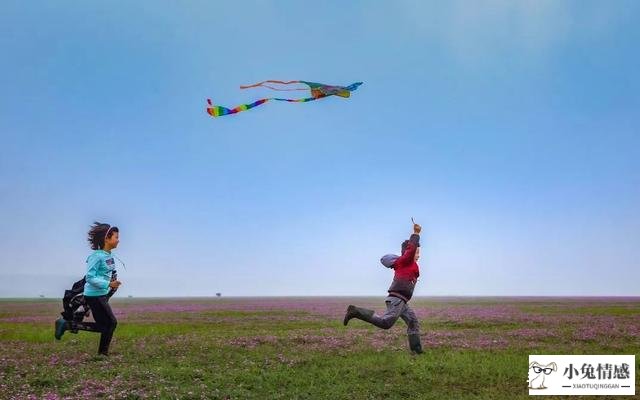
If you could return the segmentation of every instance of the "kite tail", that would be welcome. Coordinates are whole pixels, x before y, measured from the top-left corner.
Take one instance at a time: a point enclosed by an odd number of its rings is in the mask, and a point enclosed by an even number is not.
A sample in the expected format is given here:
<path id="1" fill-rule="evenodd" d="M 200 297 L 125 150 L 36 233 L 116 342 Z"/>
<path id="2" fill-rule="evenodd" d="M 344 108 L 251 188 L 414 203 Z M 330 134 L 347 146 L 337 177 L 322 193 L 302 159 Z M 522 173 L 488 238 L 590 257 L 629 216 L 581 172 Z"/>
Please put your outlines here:
<path id="1" fill-rule="evenodd" d="M 271 99 L 265 98 L 256 101 L 248 104 L 242 104 L 232 109 L 227 108 L 221 106 L 213 105 L 210 99 L 207 100 L 209 107 L 207 107 L 207 113 L 213 117 L 217 117 L 226 115 L 233 114 L 251 109 L 265 103 Z"/>
<path id="2" fill-rule="evenodd" d="M 240 89 L 245 89 L 263 86 L 274 89 L 271 87 L 263 84 L 267 83 L 274 83 L 286 85 L 290 84 L 299 83 L 303 83 L 303 81 L 296 80 L 292 81 L 285 81 L 271 80 L 267 80 L 255 84 L 249 85 L 244 85 L 240 86 Z"/>
<path id="3" fill-rule="evenodd" d="M 221 106 L 213 105 L 210 99 L 206 99 L 209 105 L 207 108 L 207 113 L 213 117 L 217 117 L 226 115 L 233 114 L 251 109 L 267 102 L 271 100 L 275 101 L 296 102 L 307 102 L 317 100 L 322 97 L 311 97 L 307 98 L 296 99 L 276 98 L 264 98 L 248 104 L 243 104 L 236 107 L 232 109 L 226 108 Z"/>

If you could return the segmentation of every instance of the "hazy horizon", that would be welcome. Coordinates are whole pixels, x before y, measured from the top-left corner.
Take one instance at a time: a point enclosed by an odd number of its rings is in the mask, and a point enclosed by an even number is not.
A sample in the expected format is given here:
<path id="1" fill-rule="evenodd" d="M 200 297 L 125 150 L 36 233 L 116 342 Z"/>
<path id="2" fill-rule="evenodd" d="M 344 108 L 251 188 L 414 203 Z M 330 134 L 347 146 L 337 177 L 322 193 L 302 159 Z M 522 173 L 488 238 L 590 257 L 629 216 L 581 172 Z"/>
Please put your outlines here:
<path id="1" fill-rule="evenodd" d="M 383 298 L 387 295 L 361 295 L 357 296 L 349 295 L 335 295 L 331 296 L 315 295 L 311 296 L 291 295 L 255 296 L 190 296 L 120 296 L 118 295 L 112 298 L 118 300 L 130 300 L 139 299 L 143 300 L 152 299 L 159 299 L 178 300 L 187 299 L 191 300 L 198 299 L 282 299 L 294 298 L 296 299 L 315 298 L 343 298 L 347 299 L 354 298 Z M 441 296 L 414 296 L 413 299 L 440 299 L 444 300 L 461 299 L 519 299 L 524 301 L 534 299 L 574 299 L 579 300 L 583 299 L 596 300 L 627 300 L 635 302 L 640 298 L 640 296 L 532 296 L 524 295 L 500 296 L 452 295 L 443 295 Z M 0 297 L 0 300 L 50 300 L 59 301 L 61 297 L 57 296 L 49 297 L 45 296 L 43 297 Z"/>

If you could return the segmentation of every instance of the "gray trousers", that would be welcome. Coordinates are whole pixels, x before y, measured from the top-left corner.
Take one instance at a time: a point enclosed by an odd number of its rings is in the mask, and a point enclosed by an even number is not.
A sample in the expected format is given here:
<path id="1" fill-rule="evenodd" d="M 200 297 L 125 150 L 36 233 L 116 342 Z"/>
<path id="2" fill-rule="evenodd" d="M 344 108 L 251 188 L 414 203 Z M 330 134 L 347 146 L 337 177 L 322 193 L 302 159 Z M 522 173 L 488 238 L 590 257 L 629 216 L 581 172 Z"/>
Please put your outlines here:
<path id="1" fill-rule="evenodd" d="M 419 334 L 419 322 L 414 312 L 405 301 L 393 296 L 388 296 L 385 300 L 387 311 L 381 316 L 377 315 L 373 315 L 370 322 L 374 325 L 383 329 L 389 329 L 395 324 L 398 318 L 402 318 L 407 325 L 407 335 L 415 334 Z"/>

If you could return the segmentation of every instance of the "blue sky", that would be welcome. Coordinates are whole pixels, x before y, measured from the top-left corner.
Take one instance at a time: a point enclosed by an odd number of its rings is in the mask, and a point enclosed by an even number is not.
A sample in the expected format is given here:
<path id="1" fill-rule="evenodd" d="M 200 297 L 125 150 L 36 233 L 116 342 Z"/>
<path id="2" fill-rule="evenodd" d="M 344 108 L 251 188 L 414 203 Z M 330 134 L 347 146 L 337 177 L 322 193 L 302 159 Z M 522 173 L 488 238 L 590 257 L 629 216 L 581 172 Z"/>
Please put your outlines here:
<path id="1" fill-rule="evenodd" d="M 492 1 L 300 2 L 286 1 L 226 2 L 38 2 L 4 1 L 0 7 L 1 154 L 0 161 L 0 296 L 57 296 L 85 271 L 86 231 L 94 219 L 114 224 L 121 228 L 121 246 L 115 251 L 128 265 L 121 273 L 122 295 L 144 296 L 263 295 L 384 295 L 392 276 L 377 262 L 381 255 L 395 251 L 410 232 L 412 216 L 424 226 L 419 295 L 640 295 L 640 106 L 639 3 L 632 1 Z M 228 108 L 274 94 L 264 89 L 241 91 L 238 86 L 267 79 L 304 80 L 344 85 L 364 81 L 350 99 L 330 98 L 307 104 L 270 103 L 238 115 L 212 119 L 205 112 L 206 97 Z"/>

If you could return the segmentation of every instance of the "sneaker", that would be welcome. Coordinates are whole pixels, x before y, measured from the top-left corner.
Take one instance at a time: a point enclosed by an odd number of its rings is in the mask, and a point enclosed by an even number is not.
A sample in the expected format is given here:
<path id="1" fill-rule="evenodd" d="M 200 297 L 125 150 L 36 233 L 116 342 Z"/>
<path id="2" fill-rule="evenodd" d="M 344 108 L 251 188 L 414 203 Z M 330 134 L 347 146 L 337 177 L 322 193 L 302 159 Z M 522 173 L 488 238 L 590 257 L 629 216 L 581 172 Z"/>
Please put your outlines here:
<path id="1" fill-rule="evenodd" d="M 55 338 L 56 340 L 60 340 L 65 331 L 67 327 L 67 323 L 66 322 L 63 318 L 59 318 L 55 323 Z"/>

